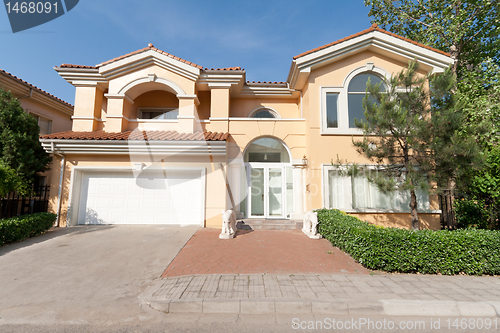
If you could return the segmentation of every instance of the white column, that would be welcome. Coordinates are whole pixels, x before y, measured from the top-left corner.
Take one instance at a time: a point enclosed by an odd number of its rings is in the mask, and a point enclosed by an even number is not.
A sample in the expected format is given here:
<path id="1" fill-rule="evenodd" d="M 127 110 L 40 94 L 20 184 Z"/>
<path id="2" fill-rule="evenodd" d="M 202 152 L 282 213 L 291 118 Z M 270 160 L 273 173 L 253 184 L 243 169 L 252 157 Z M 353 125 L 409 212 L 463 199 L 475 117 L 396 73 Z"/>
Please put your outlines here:
<path id="1" fill-rule="evenodd" d="M 304 210 L 304 206 L 303 204 L 304 200 L 303 179 L 303 174 L 304 170 L 302 166 L 293 166 L 293 181 L 294 203 L 294 211 L 291 215 L 291 219 L 296 219 L 300 220 L 303 219 Z"/>

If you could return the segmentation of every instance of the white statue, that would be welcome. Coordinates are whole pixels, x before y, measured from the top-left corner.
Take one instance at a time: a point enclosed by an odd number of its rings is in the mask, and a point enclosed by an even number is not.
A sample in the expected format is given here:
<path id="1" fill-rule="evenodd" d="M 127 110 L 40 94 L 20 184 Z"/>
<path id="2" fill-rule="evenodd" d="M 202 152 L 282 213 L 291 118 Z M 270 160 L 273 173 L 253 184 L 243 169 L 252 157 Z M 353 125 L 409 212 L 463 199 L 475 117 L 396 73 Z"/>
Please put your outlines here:
<path id="1" fill-rule="evenodd" d="M 318 233 L 317 229 L 318 223 L 317 212 L 309 211 L 304 214 L 303 222 L 303 226 L 302 230 L 309 238 L 314 239 L 320 239 L 323 237 L 319 234 Z"/>
<path id="2" fill-rule="evenodd" d="M 233 239 L 236 232 L 236 213 L 232 210 L 228 210 L 226 211 L 222 211 L 222 231 L 220 235 L 219 236 L 220 239 Z"/>

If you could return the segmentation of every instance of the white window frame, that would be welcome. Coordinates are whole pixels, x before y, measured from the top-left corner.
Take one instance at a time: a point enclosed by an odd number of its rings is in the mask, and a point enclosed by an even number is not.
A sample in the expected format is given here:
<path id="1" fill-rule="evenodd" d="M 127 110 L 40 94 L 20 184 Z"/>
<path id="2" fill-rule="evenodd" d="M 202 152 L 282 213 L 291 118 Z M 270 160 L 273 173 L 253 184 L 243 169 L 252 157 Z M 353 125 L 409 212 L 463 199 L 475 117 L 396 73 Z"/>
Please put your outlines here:
<path id="1" fill-rule="evenodd" d="M 377 75 L 382 78 L 390 79 L 390 73 L 383 69 L 374 65 L 374 63 L 366 63 L 366 65 L 358 67 L 349 73 L 344 80 L 342 86 L 320 86 L 321 131 L 321 135 L 362 135 L 363 133 L 361 129 L 357 128 L 349 128 L 348 99 L 348 87 L 350 82 L 356 75 L 364 73 Z M 338 123 L 338 128 L 332 128 L 327 126 L 327 112 L 326 97 L 327 93 L 338 93 L 337 117 Z"/>
<path id="2" fill-rule="evenodd" d="M 352 176 L 345 176 L 344 181 L 343 204 L 341 208 L 335 208 L 349 213 L 410 213 L 409 207 L 403 210 L 385 209 L 361 208 L 352 208 Z M 330 204 L 330 192 L 329 175 L 329 171 L 333 171 L 337 170 L 337 167 L 330 164 L 322 164 L 322 183 L 323 203 L 323 207 L 331 209 Z M 423 210 L 419 209 L 418 212 L 421 213 L 441 213 L 441 210 Z M 363 165 L 366 167 L 371 168 L 375 168 L 377 165 Z M 430 197 L 429 199 L 429 206 L 430 204 Z"/>
<path id="3" fill-rule="evenodd" d="M 179 108 L 163 107 L 139 107 L 137 110 L 137 121 L 142 122 L 165 122 L 174 123 L 178 122 L 178 119 L 146 119 L 142 118 L 142 114 L 145 110 L 147 112 L 152 111 L 159 110 L 157 111 L 165 110 L 165 113 L 171 111 L 179 110 Z"/>

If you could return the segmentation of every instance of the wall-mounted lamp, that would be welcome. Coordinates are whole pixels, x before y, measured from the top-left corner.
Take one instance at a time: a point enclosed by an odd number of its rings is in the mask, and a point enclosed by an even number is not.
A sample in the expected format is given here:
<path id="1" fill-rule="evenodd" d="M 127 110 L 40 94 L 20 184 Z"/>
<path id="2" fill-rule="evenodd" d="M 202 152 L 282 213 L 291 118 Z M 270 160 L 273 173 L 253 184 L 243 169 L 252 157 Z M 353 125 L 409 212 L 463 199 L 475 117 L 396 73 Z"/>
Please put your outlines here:
<path id="1" fill-rule="evenodd" d="M 308 163 L 308 160 L 305 154 L 302 159 L 302 165 L 305 167 L 307 167 Z"/>

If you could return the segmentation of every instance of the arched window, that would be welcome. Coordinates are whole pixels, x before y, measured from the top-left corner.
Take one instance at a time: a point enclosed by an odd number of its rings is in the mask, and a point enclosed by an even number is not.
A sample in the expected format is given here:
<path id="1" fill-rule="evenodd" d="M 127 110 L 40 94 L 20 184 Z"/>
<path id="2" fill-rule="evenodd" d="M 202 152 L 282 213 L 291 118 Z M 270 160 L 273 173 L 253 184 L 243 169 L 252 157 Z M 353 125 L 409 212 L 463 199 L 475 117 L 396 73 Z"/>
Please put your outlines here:
<path id="1" fill-rule="evenodd" d="M 249 116 L 251 118 L 280 118 L 279 114 L 275 111 L 271 109 L 267 108 L 264 107 L 264 108 L 261 107 L 251 112 Z"/>
<path id="2" fill-rule="evenodd" d="M 257 162 L 280 163 L 290 163 L 290 157 L 288 152 L 286 148 L 282 143 L 277 140 L 270 138 L 261 138 L 251 143 L 245 152 L 244 159 L 245 162 Z"/>
<path id="3" fill-rule="evenodd" d="M 362 102 L 364 97 L 366 96 L 366 90 L 368 79 L 372 85 L 381 83 L 380 86 L 380 90 L 385 92 L 386 88 L 385 84 L 382 79 L 378 76 L 371 73 L 362 73 L 355 76 L 350 82 L 348 88 L 348 110 L 349 128 L 356 128 L 355 119 L 360 120 L 364 119 L 364 110 Z"/>

